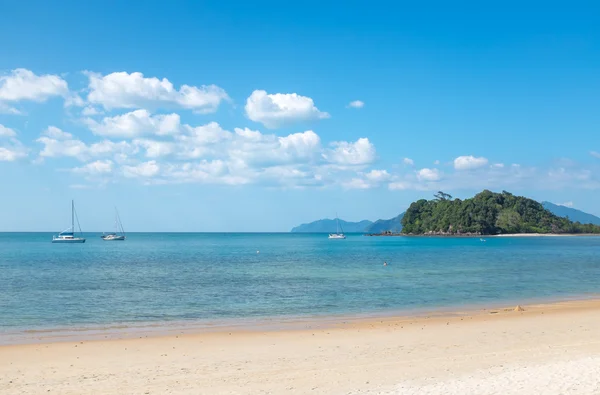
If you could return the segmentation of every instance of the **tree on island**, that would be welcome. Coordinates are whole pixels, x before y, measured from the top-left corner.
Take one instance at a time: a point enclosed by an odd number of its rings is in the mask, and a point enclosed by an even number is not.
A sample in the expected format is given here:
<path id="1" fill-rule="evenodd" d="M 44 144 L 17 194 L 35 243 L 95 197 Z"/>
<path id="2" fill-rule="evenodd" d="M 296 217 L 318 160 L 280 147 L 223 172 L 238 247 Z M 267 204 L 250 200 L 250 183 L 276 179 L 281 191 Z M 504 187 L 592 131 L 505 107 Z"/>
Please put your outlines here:
<path id="1" fill-rule="evenodd" d="M 439 191 L 433 196 L 437 199 L 436 200 L 440 201 L 451 200 L 452 198 L 452 196 L 441 191 Z"/>
<path id="2" fill-rule="evenodd" d="M 467 234 L 487 235 L 517 233 L 600 233 L 600 226 L 573 222 L 566 218 L 558 217 L 547 210 L 538 202 L 524 197 L 516 196 L 506 191 L 495 193 L 485 190 L 471 198 L 463 200 L 457 199 L 452 200 L 452 196 L 441 191 L 433 195 L 436 199 L 428 200 L 422 199 L 412 203 L 406 212 L 402 220 L 402 234 L 446 234 L 450 235 Z"/>

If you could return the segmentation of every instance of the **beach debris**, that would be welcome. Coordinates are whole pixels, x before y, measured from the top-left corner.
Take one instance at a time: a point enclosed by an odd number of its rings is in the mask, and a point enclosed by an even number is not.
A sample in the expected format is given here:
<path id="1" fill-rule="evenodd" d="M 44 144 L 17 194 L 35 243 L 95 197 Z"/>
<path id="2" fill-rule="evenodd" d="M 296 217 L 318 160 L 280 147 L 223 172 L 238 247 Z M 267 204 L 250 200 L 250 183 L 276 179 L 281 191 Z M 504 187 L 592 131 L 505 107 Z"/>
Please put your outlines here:
<path id="1" fill-rule="evenodd" d="M 519 305 L 517 305 L 514 309 L 514 311 L 518 312 L 522 312 L 526 310 Z"/>

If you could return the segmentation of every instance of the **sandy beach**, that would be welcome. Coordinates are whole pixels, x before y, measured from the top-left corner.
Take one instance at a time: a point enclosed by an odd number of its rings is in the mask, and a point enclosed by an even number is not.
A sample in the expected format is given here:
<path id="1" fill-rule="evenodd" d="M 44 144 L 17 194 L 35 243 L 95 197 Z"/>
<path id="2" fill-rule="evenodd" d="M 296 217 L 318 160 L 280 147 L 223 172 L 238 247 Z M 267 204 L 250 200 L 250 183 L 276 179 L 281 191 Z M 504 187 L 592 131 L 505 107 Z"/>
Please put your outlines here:
<path id="1" fill-rule="evenodd" d="M 0 394 L 342 394 L 566 394 L 600 394 L 600 300 L 589 300 L 530 306 L 523 306 L 526 311 L 513 311 L 514 306 L 501 309 L 446 313 L 435 316 L 401 317 L 332 322 L 306 321 L 299 327 L 275 330 L 220 330 L 216 332 L 169 334 L 120 339 L 55 341 L 49 334 L 38 343 L 0 346 Z"/>

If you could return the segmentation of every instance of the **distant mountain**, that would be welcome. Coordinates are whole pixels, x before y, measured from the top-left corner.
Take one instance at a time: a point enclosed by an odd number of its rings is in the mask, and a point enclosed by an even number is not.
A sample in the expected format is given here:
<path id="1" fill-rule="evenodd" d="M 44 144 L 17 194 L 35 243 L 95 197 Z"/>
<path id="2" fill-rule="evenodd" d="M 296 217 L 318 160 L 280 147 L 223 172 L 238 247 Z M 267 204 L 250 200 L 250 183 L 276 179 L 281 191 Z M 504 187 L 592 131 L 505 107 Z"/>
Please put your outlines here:
<path id="1" fill-rule="evenodd" d="M 336 232 L 336 219 L 322 219 L 316 221 L 300 225 L 291 230 L 292 233 L 331 233 Z M 350 222 L 339 220 L 340 225 L 345 233 L 363 233 L 372 223 L 372 221 L 366 220 L 358 222 Z"/>
<path id="2" fill-rule="evenodd" d="M 542 202 L 543 207 L 551 212 L 557 216 L 567 218 L 574 222 L 579 222 L 583 224 L 589 224 L 600 225 L 600 218 L 591 214 L 586 213 L 579 210 L 559 205 L 558 205 L 546 201 Z"/>
<path id="3" fill-rule="evenodd" d="M 390 231 L 394 233 L 399 233 L 402 229 L 402 225 L 401 221 L 404 216 L 404 213 L 402 213 L 392 219 L 384 220 L 381 219 L 376 221 L 366 229 L 365 233 L 381 233 L 386 231 Z"/>

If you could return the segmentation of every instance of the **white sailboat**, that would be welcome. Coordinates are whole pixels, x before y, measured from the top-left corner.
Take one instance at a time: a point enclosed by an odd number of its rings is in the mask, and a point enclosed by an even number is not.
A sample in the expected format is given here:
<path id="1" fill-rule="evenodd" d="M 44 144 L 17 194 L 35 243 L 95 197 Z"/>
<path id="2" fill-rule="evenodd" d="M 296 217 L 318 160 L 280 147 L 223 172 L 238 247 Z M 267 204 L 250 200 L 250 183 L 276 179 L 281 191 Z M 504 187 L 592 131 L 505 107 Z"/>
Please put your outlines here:
<path id="1" fill-rule="evenodd" d="M 72 208 L 71 206 L 72 216 L 71 227 L 61 232 L 57 235 L 53 236 L 52 243 L 85 243 L 86 239 L 82 235 L 81 228 L 79 224 L 78 217 L 77 220 L 78 225 L 79 231 L 80 236 L 78 237 L 75 236 L 75 230 L 74 223 L 75 225 L 76 214 L 74 205 L 74 201 L 72 201 Z"/>
<path id="2" fill-rule="evenodd" d="M 339 219 L 336 213 L 336 233 L 333 233 L 329 234 L 328 238 L 331 239 L 345 239 L 346 237 L 341 226 L 339 222 Z"/>
<path id="3" fill-rule="evenodd" d="M 125 232 L 123 227 L 117 210 L 115 206 L 115 232 L 107 233 L 102 235 L 101 238 L 106 241 L 124 241 L 126 238 Z"/>

